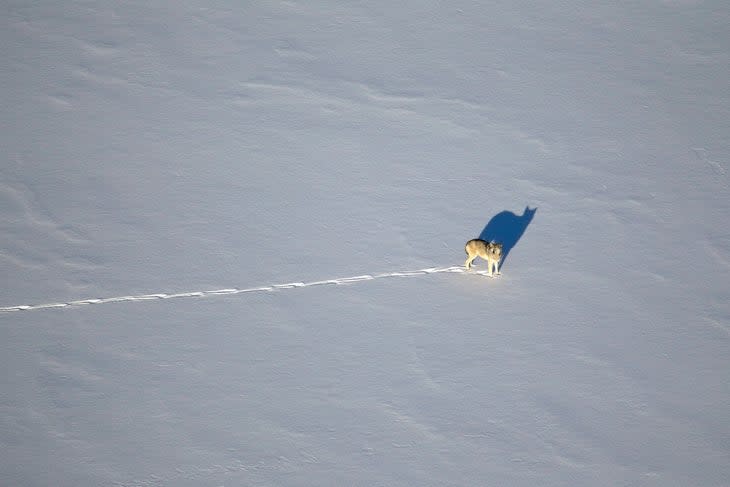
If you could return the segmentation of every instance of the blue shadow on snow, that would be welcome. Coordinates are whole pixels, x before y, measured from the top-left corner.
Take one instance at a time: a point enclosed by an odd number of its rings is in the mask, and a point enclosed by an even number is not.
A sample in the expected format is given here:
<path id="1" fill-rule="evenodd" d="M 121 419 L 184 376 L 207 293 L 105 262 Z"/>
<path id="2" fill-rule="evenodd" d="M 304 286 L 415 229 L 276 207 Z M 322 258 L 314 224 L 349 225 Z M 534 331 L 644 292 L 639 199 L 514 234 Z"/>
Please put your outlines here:
<path id="1" fill-rule="evenodd" d="M 522 236 L 535 215 L 537 208 L 530 209 L 528 205 L 521 216 L 509 211 L 503 211 L 493 216 L 481 232 L 479 238 L 486 241 L 493 241 L 503 243 L 503 255 L 500 266 L 501 268 L 504 264 L 510 251 L 515 246 Z"/>

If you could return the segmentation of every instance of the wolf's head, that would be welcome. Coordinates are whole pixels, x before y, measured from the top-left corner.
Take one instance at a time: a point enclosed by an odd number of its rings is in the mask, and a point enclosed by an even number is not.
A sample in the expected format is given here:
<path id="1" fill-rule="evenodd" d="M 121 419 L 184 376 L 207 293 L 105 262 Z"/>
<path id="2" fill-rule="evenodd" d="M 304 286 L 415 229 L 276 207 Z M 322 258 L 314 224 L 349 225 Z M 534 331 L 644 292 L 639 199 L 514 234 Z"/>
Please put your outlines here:
<path id="1" fill-rule="evenodd" d="M 503 243 L 494 242 L 489 243 L 489 248 L 492 253 L 497 256 L 501 256 L 503 247 Z"/>

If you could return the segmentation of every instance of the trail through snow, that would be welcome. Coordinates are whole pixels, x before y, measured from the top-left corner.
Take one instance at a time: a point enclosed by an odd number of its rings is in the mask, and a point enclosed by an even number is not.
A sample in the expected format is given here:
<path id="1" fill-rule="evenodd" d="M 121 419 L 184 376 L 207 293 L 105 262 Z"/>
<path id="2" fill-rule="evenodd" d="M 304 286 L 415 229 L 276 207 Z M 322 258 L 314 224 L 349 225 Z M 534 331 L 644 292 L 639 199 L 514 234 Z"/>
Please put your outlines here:
<path id="1" fill-rule="evenodd" d="M 146 301 L 150 300 L 192 297 L 204 297 L 230 295 L 266 291 L 307 287 L 332 284 L 339 285 L 390 277 L 406 277 L 442 273 L 463 273 L 489 276 L 487 271 L 466 270 L 460 266 L 451 266 L 449 267 L 433 267 L 416 270 L 388 272 L 370 275 L 369 274 L 306 282 L 293 282 L 248 288 L 228 288 L 212 290 L 193 291 L 176 293 L 165 293 L 165 292 L 104 298 L 90 298 L 64 302 L 56 302 L 31 305 L 20 305 L 0 307 L 0 312 L 21 311 L 56 308 L 94 304 Z"/>

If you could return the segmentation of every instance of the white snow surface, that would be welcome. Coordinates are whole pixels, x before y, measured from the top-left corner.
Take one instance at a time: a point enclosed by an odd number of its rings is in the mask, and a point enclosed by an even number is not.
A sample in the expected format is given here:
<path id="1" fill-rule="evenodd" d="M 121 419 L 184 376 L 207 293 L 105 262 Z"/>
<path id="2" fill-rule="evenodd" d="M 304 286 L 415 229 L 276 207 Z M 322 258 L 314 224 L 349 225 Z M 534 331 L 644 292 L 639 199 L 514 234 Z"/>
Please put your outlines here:
<path id="1" fill-rule="evenodd" d="M 5 0 L 0 18 L 0 275 L 0 486 L 607 486 L 729 486 L 730 480 L 730 12 L 726 1 L 386 1 L 41 1 Z M 480 236 L 504 241 L 509 252 L 498 278 L 460 271 L 466 240 Z"/>

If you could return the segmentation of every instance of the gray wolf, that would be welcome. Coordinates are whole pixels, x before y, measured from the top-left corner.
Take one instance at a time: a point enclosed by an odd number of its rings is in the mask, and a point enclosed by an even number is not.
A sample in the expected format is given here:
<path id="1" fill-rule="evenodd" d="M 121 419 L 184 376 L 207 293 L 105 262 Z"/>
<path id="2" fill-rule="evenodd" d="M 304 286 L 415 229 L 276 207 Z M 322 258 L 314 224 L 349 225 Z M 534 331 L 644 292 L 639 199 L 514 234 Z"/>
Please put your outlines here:
<path id="1" fill-rule="evenodd" d="M 472 263 L 478 256 L 486 260 L 488 267 L 488 275 L 491 276 L 493 275 L 492 269 L 494 268 L 494 272 L 499 275 L 500 274 L 499 267 L 500 260 L 502 256 L 502 249 L 503 247 L 501 243 L 491 242 L 479 239 L 472 239 L 467 242 L 465 246 L 465 251 L 468 257 L 465 262 L 465 266 L 468 271 L 471 267 Z"/>

